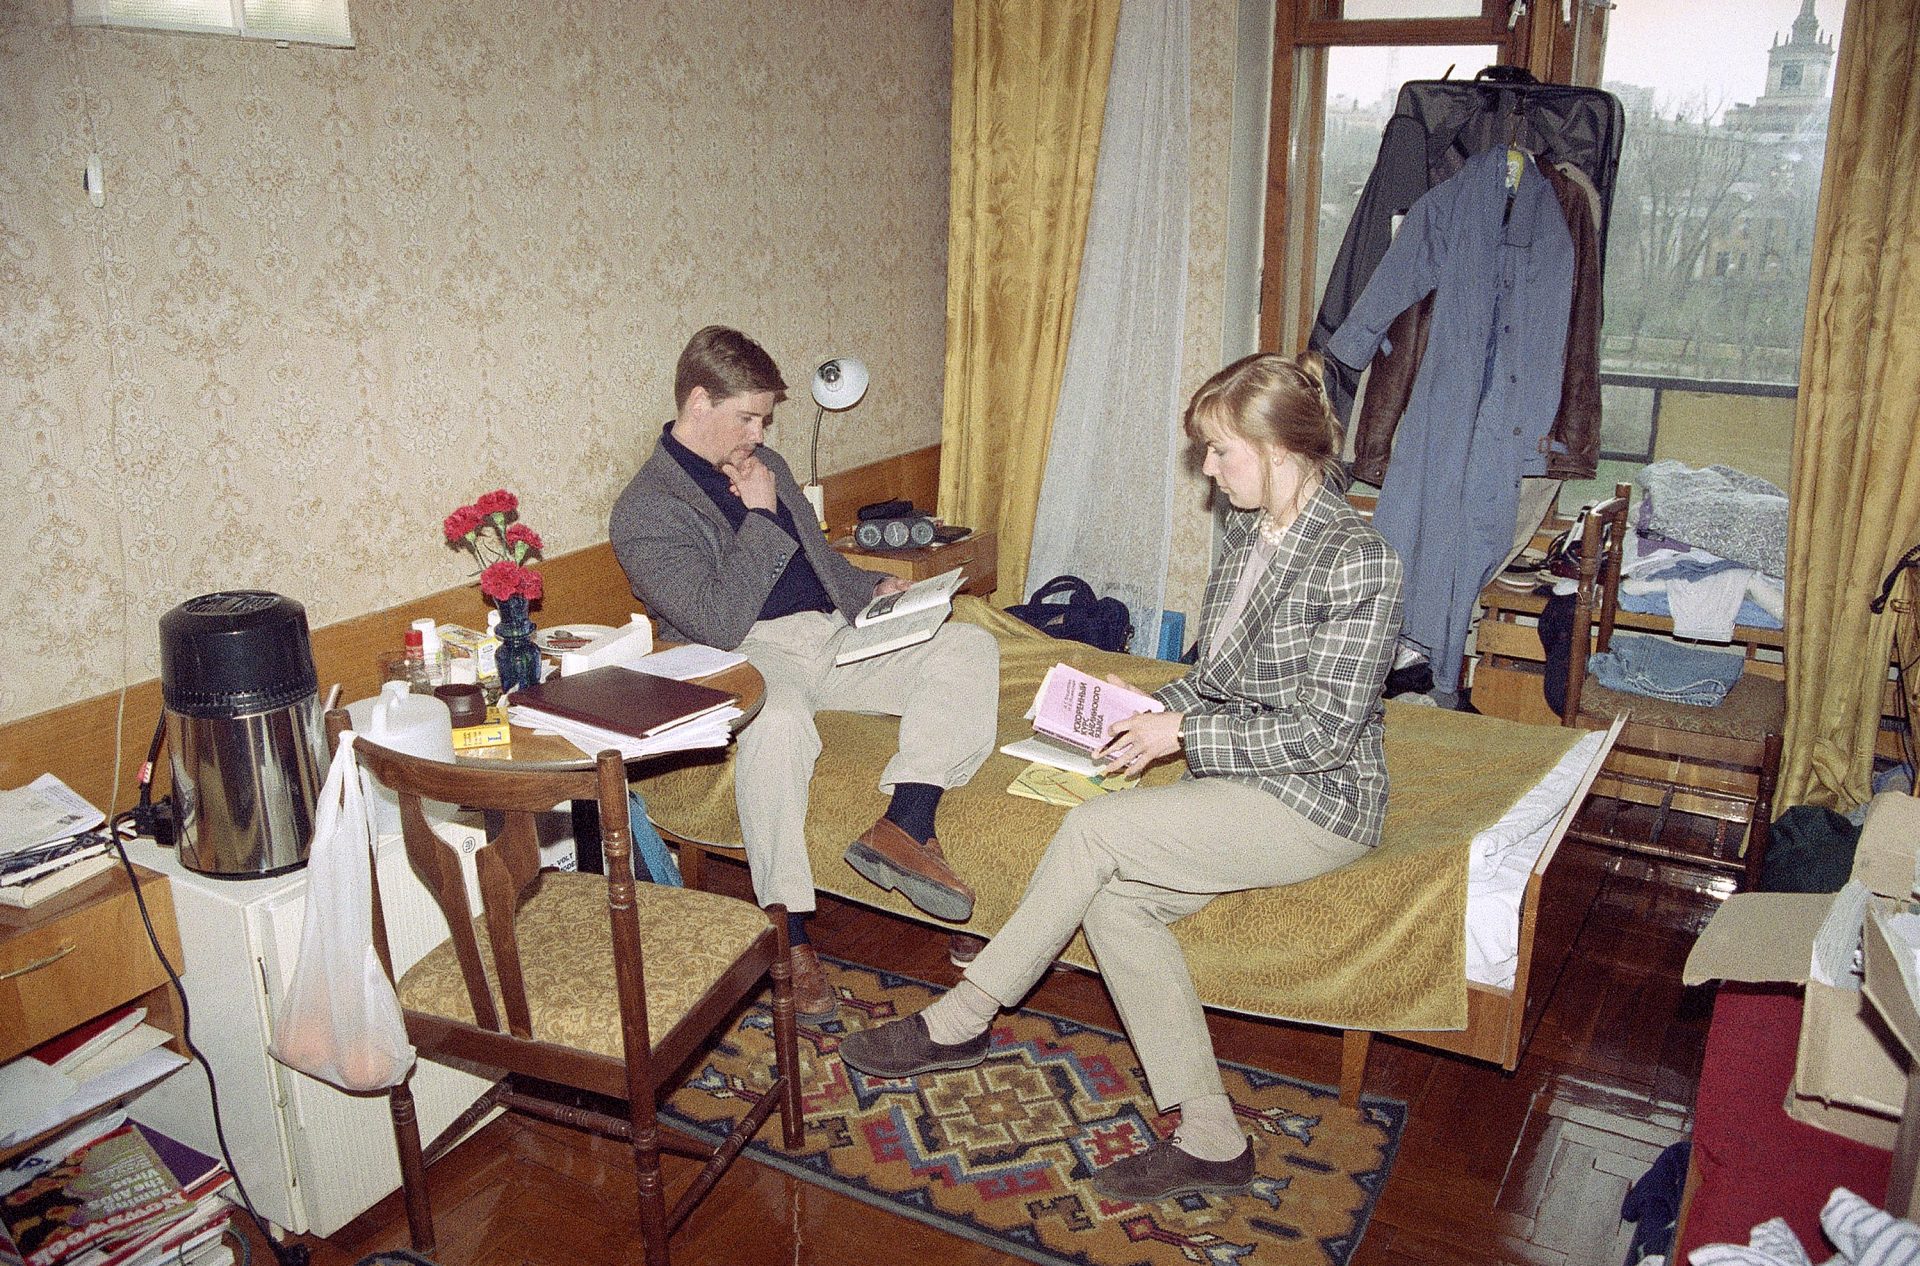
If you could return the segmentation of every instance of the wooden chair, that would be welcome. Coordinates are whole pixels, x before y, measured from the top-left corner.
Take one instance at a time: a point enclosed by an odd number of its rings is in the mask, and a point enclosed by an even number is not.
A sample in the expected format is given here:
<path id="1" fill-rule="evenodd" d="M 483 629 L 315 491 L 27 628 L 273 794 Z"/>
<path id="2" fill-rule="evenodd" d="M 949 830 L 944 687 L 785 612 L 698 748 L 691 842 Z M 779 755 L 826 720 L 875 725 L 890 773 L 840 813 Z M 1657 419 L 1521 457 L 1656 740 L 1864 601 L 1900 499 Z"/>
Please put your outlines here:
<path id="1" fill-rule="evenodd" d="M 1749 668 L 1718 706 L 1706 707 L 1665 701 L 1602 687 L 1587 674 L 1588 647 L 1595 653 L 1609 650 L 1615 626 L 1628 523 L 1630 485 L 1618 484 L 1613 497 L 1596 505 L 1587 517 L 1582 540 L 1562 724 L 1584 728 L 1605 728 L 1618 713 L 1629 717 L 1596 791 L 1612 801 L 1587 810 L 1568 832 L 1571 837 L 1607 847 L 1733 871 L 1741 887 L 1757 886 L 1769 836 L 1785 712 L 1785 682 Z M 1713 822 L 1712 851 L 1705 853 L 1666 842 L 1669 816 L 1675 812 Z M 1621 801 L 1652 807 L 1652 821 L 1644 832 L 1623 827 Z M 1745 852 L 1738 852 L 1744 830 Z"/>
<path id="2" fill-rule="evenodd" d="M 494 1105 L 629 1142 L 636 1162 L 644 1260 L 652 1266 L 668 1263 L 668 1238 L 778 1106 L 788 1149 L 801 1144 L 802 1124 L 785 912 L 706 892 L 634 882 L 625 768 L 617 752 L 601 752 L 592 768 L 576 771 L 489 770 L 415 758 L 360 739 L 355 748 L 361 767 L 397 793 L 407 856 L 445 914 L 453 935 L 395 981 L 410 1039 L 423 1057 L 451 1058 L 502 1071 L 501 1081 L 423 1153 L 409 1084 L 389 1091 L 412 1245 L 425 1255 L 436 1248 L 425 1170 Z M 771 977 L 776 1068 L 757 1104 L 717 1147 L 662 1137 L 655 1101 L 675 1088 L 679 1071 Z M 607 874 L 540 871 L 533 815 L 571 799 L 598 801 Z M 475 856 L 481 911 L 474 913 L 458 856 L 422 817 L 421 798 L 496 811 L 499 827 Z M 665 1203 L 660 1158 L 663 1149 L 706 1162 L 669 1212 Z M 543 1097 L 521 1079 L 624 1102 L 624 1115 Z M 390 976 L 392 964 L 377 888 L 374 898 L 374 944 Z M 326 716 L 330 747 L 349 724 L 344 710 Z"/>

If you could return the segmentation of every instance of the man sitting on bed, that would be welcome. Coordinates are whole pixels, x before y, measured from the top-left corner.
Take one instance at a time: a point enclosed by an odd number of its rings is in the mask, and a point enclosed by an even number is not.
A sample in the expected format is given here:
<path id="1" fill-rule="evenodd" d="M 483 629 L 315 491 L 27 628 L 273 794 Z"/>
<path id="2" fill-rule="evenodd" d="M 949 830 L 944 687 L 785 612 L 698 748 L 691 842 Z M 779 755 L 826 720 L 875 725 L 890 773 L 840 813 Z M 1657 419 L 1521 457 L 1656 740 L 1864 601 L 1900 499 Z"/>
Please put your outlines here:
<path id="1" fill-rule="evenodd" d="M 676 415 L 611 510 L 610 541 L 637 597 L 646 603 L 663 636 L 742 652 L 765 679 L 765 703 L 739 735 L 735 784 L 738 815 L 756 898 L 762 905 L 783 904 L 789 912 L 796 1005 L 802 1019 L 830 1020 L 836 1003 L 801 918 L 817 905 L 804 834 L 809 785 L 821 743 L 812 716 L 825 709 L 900 716 L 900 746 L 879 780 L 892 799 L 885 813 L 846 852 L 846 861 L 873 883 L 894 889 L 935 917 L 964 922 L 971 914 L 974 892 L 944 861 L 935 833 L 935 814 L 944 788 L 965 784 L 994 748 L 998 692 L 998 648 L 991 635 L 977 626 L 948 623 L 929 641 L 843 666 L 834 660 L 853 618 L 873 597 L 906 588 L 905 580 L 858 569 L 831 548 L 783 459 L 761 442 L 786 386 L 773 360 L 758 343 L 736 330 L 710 325 L 694 335 L 680 356 L 675 374 Z"/>

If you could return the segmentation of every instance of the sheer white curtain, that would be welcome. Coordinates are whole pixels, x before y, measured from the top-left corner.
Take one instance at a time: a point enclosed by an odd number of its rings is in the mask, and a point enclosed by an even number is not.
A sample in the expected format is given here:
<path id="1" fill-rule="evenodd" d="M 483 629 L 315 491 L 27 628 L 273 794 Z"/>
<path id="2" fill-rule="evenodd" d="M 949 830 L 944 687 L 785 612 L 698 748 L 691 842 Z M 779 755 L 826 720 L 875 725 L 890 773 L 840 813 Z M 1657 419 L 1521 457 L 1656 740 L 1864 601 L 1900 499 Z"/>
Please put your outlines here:
<path id="1" fill-rule="evenodd" d="M 1171 531 L 1172 487 L 1179 444 L 1179 385 L 1188 257 L 1189 0 L 1125 0 L 1122 6 L 1066 366 L 1049 445 L 1027 574 L 1030 591 L 1058 574 L 1072 573 L 1125 602 L 1133 616 L 1133 650 L 1152 655 L 1157 646 Z"/>

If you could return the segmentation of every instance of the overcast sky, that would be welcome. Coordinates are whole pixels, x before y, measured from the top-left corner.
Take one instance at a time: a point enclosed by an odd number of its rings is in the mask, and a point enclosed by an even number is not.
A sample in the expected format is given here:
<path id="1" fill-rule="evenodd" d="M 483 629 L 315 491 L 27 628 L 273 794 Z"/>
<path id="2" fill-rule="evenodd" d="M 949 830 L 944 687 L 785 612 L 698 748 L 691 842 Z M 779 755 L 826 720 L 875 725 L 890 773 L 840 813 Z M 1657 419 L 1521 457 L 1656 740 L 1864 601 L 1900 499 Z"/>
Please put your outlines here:
<path id="1" fill-rule="evenodd" d="M 1786 38 L 1802 0 L 1615 0 L 1611 16 L 1604 79 L 1650 87 L 1670 106 L 1698 98 L 1703 91 L 1716 107 L 1755 100 L 1765 86 L 1767 51 L 1777 37 Z M 1469 77 L 1489 60 L 1482 50 L 1342 48 L 1332 50 L 1329 67 L 1329 92 L 1365 101 L 1395 90 L 1405 79 L 1439 77 L 1452 65 L 1454 77 Z M 1832 36 L 1836 47 L 1845 0 L 1815 0 L 1823 37 Z M 1534 0 L 1551 6 L 1558 0 Z"/>
<path id="2" fill-rule="evenodd" d="M 1705 89 L 1710 103 L 1722 107 L 1737 102 L 1751 102 L 1764 90 L 1768 50 L 1777 36 L 1785 40 L 1801 6 L 1800 0 L 1616 0 L 1610 19 L 1604 74 L 1606 80 L 1650 86 L 1672 105 Z M 1815 0 L 1823 38 L 1831 38 L 1837 49 L 1844 0 Z"/>

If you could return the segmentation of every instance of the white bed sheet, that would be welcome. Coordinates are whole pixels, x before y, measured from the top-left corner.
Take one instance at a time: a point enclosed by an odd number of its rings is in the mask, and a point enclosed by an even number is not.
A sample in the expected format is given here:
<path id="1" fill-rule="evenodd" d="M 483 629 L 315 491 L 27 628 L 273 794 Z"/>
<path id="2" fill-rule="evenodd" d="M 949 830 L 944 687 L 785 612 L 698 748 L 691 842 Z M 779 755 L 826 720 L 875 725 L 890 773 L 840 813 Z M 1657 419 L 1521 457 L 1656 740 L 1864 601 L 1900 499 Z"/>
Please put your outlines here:
<path id="1" fill-rule="evenodd" d="M 1469 981 L 1498 988 L 1511 988 L 1517 968 L 1520 908 L 1529 876 L 1585 771 L 1607 737 L 1604 731 L 1583 735 L 1544 778 L 1517 801 L 1499 821 L 1476 835 L 1471 842 L 1466 917 L 1466 973 Z"/>

